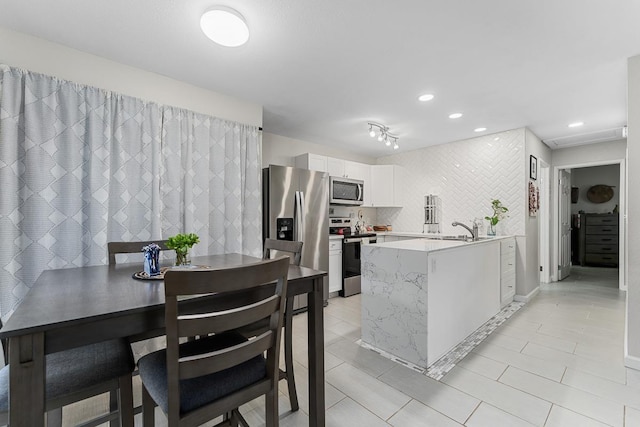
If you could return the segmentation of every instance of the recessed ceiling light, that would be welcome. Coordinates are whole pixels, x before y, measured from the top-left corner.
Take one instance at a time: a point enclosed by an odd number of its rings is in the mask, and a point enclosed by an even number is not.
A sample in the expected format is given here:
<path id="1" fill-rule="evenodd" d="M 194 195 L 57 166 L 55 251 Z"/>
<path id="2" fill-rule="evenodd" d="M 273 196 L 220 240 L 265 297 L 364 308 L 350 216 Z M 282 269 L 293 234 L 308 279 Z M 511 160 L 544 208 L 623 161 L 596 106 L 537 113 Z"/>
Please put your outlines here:
<path id="1" fill-rule="evenodd" d="M 474 128 L 474 132 L 483 132 L 487 130 L 488 129 L 484 127 L 480 127 L 475 129 Z"/>
<path id="2" fill-rule="evenodd" d="M 567 126 L 571 128 L 583 126 L 585 124 L 582 122 L 574 122 L 576 123 L 572 123 Z"/>
<path id="3" fill-rule="evenodd" d="M 217 6 L 216 8 L 209 10 L 202 15 L 200 22 L 201 29 L 207 37 L 216 43 L 228 47 L 237 47 L 246 43 L 249 38 L 249 29 L 243 17 L 236 11 L 230 8 Z"/>
<path id="4" fill-rule="evenodd" d="M 432 94 L 424 94 L 418 97 L 419 101 L 425 102 L 434 99 L 434 95 Z"/>
<path id="5" fill-rule="evenodd" d="M 461 113 L 453 113 L 449 115 L 449 118 L 452 119 L 456 119 L 462 117 L 463 114 Z"/>

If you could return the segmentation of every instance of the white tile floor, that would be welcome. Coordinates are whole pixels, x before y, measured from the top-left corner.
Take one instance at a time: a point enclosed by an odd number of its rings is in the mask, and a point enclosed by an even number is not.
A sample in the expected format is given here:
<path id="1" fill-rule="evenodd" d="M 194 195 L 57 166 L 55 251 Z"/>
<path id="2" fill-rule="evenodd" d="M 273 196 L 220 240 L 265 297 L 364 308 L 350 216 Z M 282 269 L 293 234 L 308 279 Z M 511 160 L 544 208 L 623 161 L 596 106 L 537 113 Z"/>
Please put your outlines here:
<path id="1" fill-rule="evenodd" d="M 625 294 L 617 290 L 617 269 L 574 267 L 571 276 L 561 283 L 543 285 L 538 296 L 507 321 L 439 381 L 397 364 L 355 344 L 360 337 L 360 296 L 332 299 L 325 311 L 326 387 L 327 426 L 528 426 L 640 426 L 640 372 L 624 368 L 623 353 Z M 291 414 L 285 385 L 281 383 L 280 413 L 282 426 L 308 426 L 306 327 L 306 314 L 294 317 L 294 345 L 296 377 L 301 410 Z M 104 404 L 104 400 L 95 399 L 65 410 L 64 425 L 73 425 Z M 241 409 L 251 425 L 264 425 L 262 402 L 255 401 Z M 159 412 L 156 418 L 158 425 L 166 425 L 163 416 Z"/>

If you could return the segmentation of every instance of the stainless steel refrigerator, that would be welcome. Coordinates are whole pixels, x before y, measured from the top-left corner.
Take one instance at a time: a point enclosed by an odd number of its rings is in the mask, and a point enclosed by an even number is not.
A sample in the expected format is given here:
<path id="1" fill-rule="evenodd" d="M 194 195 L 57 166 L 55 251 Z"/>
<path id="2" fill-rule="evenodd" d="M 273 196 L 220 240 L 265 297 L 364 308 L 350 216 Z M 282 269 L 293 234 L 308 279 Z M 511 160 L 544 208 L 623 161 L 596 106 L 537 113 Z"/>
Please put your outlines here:
<path id="1" fill-rule="evenodd" d="M 307 267 L 328 272 L 329 268 L 329 177 L 328 173 L 314 171 L 289 167 L 271 165 L 263 170 L 263 243 L 266 238 L 281 240 L 303 241 L 301 265 Z M 299 311 L 307 307 L 306 295 L 296 296 L 293 309 Z M 324 300 L 328 301 L 328 276 L 324 276 Z"/>

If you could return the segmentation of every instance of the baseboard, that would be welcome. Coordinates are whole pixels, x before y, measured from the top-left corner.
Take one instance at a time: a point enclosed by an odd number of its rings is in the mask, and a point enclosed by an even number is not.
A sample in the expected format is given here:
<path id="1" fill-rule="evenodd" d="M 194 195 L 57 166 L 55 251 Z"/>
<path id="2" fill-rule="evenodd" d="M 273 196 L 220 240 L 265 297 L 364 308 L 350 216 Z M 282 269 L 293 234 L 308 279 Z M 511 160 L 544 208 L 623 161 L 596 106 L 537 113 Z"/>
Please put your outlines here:
<path id="1" fill-rule="evenodd" d="M 636 370 L 640 370 L 640 357 L 631 356 L 629 355 L 625 355 L 624 362 L 625 366 Z"/>
<path id="2" fill-rule="evenodd" d="M 539 285 L 527 295 L 524 296 L 520 295 L 515 295 L 514 297 L 514 301 L 527 303 L 531 300 L 539 293 L 540 289 Z"/>

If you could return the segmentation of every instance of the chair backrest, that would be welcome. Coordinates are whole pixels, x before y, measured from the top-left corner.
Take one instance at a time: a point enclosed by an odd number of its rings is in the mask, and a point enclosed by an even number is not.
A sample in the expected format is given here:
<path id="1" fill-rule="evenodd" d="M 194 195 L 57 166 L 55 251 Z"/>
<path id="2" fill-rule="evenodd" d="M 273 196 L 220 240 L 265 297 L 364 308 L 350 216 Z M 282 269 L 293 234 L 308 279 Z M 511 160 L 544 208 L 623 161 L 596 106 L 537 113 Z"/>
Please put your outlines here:
<path id="1" fill-rule="evenodd" d="M 151 243 L 155 243 L 159 246 L 161 250 L 170 250 L 166 245 L 168 240 L 156 240 L 154 241 L 145 241 L 123 242 L 108 242 L 108 247 L 109 265 L 113 265 L 116 264 L 116 254 L 124 254 L 139 253 L 142 251 L 142 247 L 149 245 Z"/>
<path id="2" fill-rule="evenodd" d="M 278 240 L 267 238 L 264 243 L 263 259 L 268 259 L 273 258 L 274 255 L 280 255 L 280 252 L 286 252 L 291 259 L 291 264 L 300 266 L 303 242 L 297 241 L 292 241 Z"/>
<path id="3" fill-rule="evenodd" d="M 266 352 L 267 380 L 271 388 L 279 379 L 280 332 L 282 327 L 289 261 L 285 256 L 239 267 L 215 269 L 169 270 L 165 275 L 165 320 L 167 344 L 168 414 L 180 412 L 180 380 L 198 377 L 221 371 L 240 364 Z M 222 349 L 208 353 L 179 359 L 179 346 L 180 338 L 202 335 L 225 333 L 262 320 L 268 320 L 269 328 L 250 340 Z M 216 299 L 225 301 L 224 306 L 214 311 L 206 308 L 206 299 L 216 292 Z M 275 288 L 263 286 L 275 282 Z M 185 296 L 193 296 L 187 301 L 181 301 Z"/>

